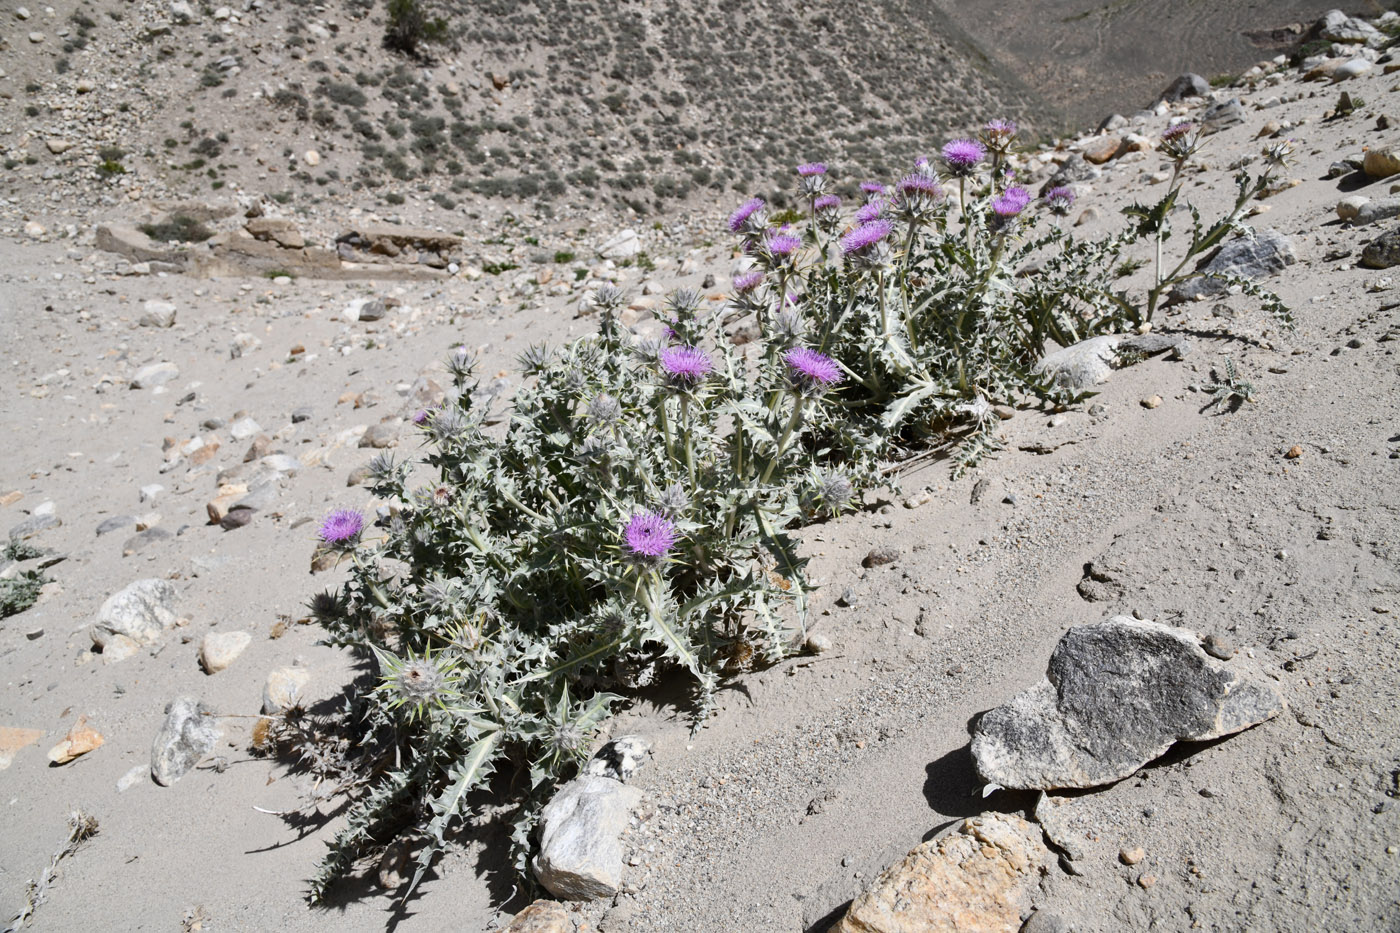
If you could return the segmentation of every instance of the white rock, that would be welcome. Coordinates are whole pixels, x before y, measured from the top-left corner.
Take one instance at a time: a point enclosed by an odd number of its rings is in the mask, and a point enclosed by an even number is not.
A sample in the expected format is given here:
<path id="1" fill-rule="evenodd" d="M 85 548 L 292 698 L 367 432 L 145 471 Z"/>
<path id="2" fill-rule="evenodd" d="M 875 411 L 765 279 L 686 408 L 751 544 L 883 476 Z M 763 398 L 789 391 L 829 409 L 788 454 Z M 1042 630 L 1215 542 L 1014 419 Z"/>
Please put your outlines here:
<path id="1" fill-rule="evenodd" d="M 541 814 L 541 849 L 533 864 L 535 874 L 545 888 L 561 899 L 586 900 L 615 896 L 620 886 L 623 864 L 621 836 L 627 827 L 631 811 L 643 797 L 640 790 L 607 777 L 584 775 L 561 787 Z"/>
<path id="2" fill-rule="evenodd" d="M 164 491 L 164 486 L 160 484 L 148 484 L 140 488 L 139 498 L 141 502 L 153 502 L 160 493 Z"/>
<path id="3" fill-rule="evenodd" d="M 1346 62 L 1337 68 L 1332 74 L 1332 82 L 1335 83 L 1362 75 L 1372 70 L 1373 65 L 1363 58 L 1357 58 Z"/>
<path id="4" fill-rule="evenodd" d="M 21 20 L 28 20 L 31 15 L 30 11 L 24 6 L 20 6 L 15 9 L 15 16 Z"/>
<path id="5" fill-rule="evenodd" d="M 1338 217 L 1344 221 L 1351 221 L 1355 219 L 1361 207 L 1369 202 L 1370 198 L 1359 195 L 1353 195 L 1343 199 L 1337 204 L 1336 211 Z"/>
<path id="6" fill-rule="evenodd" d="M 69 150 L 73 147 L 74 143 L 69 140 L 58 138 L 47 138 L 44 143 L 51 153 L 56 155 L 61 154 Z"/>
<path id="7" fill-rule="evenodd" d="M 624 229 L 603 243 L 598 249 L 599 256 L 606 259 L 620 260 L 631 259 L 638 255 L 642 249 L 641 239 L 635 230 Z"/>
<path id="8" fill-rule="evenodd" d="M 126 636 L 138 644 L 150 644 L 157 640 L 164 631 L 175 624 L 176 618 L 169 606 L 175 595 L 173 586 L 167 581 L 155 578 L 136 581 L 109 597 L 100 608 L 92 637 L 95 643 L 105 648 L 115 635 Z"/>
<path id="9" fill-rule="evenodd" d="M 243 417 L 232 423 L 229 428 L 230 434 L 234 440 L 241 441 L 253 437 L 262 431 L 261 427 L 252 417 Z"/>
<path id="10" fill-rule="evenodd" d="M 201 643 L 200 654 L 201 663 L 207 673 L 214 674 L 227 668 L 246 650 L 252 639 L 251 633 L 236 631 L 221 633 L 210 632 L 206 635 Z"/>
<path id="11" fill-rule="evenodd" d="M 143 314 L 139 321 L 140 326 L 167 328 L 173 326 L 175 322 L 177 309 L 173 303 L 152 300 L 144 302 L 143 309 Z"/>
<path id="12" fill-rule="evenodd" d="M 174 21 L 181 24 L 192 22 L 195 18 L 195 12 L 190 3 L 185 0 L 172 0 L 170 6 L 171 16 Z"/>
<path id="13" fill-rule="evenodd" d="M 262 713 L 269 715 L 279 713 L 292 708 L 301 703 L 304 689 L 311 676 L 307 669 L 299 667 L 285 667 L 271 671 L 268 675 L 262 692 Z"/>
<path id="14" fill-rule="evenodd" d="M 131 383 L 131 389 L 146 389 L 161 386 L 175 378 L 179 375 L 179 369 L 173 362 L 162 362 L 146 366 L 137 372 Z"/>
<path id="15" fill-rule="evenodd" d="M 320 164 L 321 157 L 318 151 L 314 150 L 307 150 L 303 155 L 303 159 L 306 165 L 314 167 Z"/>

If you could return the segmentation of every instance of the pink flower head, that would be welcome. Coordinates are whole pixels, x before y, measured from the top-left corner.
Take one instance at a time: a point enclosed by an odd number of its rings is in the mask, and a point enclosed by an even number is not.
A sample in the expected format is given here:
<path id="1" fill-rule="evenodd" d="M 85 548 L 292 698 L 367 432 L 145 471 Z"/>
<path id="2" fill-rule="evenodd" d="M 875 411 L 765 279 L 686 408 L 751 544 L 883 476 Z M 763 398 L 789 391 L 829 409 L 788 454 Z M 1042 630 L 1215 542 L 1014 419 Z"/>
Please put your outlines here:
<path id="1" fill-rule="evenodd" d="M 664 557 L 675 545 L 676 537 L 675 526 L 670 520 L 657 513 L 648 511 L 634 513 L 624 530 L 623 535 L 626 549 L 632 557 L 647 561 L 657 561 Z"/>
<path id="2" fill-rule="evenodd" d="M 735 291 L 740 294 L 745 294 L 759 286 L 763 282 L 764 274 L 760 269 L 752 269 L 733 277 L 733 286 Z"/>
<path id="3" fill-rule="evenodd" d="M 888 206 L 887 202 L 880 198 L 876 198 L 864 205 L 855 212 L 854 221 L 858 226 L 866 224 L 877 219 Z"/>
<path id="4" fill-rule="evenodd" d="M 843 253 L 849 255 L 863 252 L 881 242 L 893 232 L 893 225 L 890 221 L 882 219 L 876 219 L 857 227 L 842 237 L 840 242 Z"/>
<path id="5" fill-rule="evenodd" d="M 786 226 L 778 231 L 767 234 L 764 239 L 763 244 L 764 250 L 769 256 L 780 259 L 789 256 L 799 248 L 802 241 L 797 237 L 786 232 Z"/>
<path id="6" fill-rule="evenodd" d="M 840 382 L 842 377 L 840 368 L 831 358 L 817 351 L 804 347 L 795 347 L 785 352 L 784 359 L 792 375 L 801 385 L 812 388 L 827 388 Z"/>
<path id="7" fill-rule="evenodd" d="M 884 193 L 885 187 L 882 183 L 874 181 L 865 181 L 860 184 L 860 190 L 867 195 L 879 195 Z"/>
<path id="8" fill-rule="evenodd" d="M 986 155 L 986 150 L 981 142 L 971 139 L 956 139 L 944 145 L 941 152 L 944 161 L 950 173 L 959 176 L 970 175 Z"/>
<path id="9" fill-rule="evenodd" d="M 798 176 L 807 177 L 827 174 L 827 167 L 825 163 L 817 162 L 810 162 L 797 165 Z"/>
<path id="10" fill-rule="evenodd" d="M 730 215 L 728 222 L 729 229 L 735 233 L 743 232 L 753 216 L 759 213 L 766 207 L 766 202 L 761 198 L 755 197 L 744 203 Z"/>
<path id="11" fill-rule="evenodd" d="M 658 359 L 662 368 L 674 383 L 685 386 L 693 386 L 703 381 L 713 369 L 713 365 L 707 354 L 698 347 L 682 345 L 662 349 L 658 355 Z"/>
<path id="12" fill-rule="evenodd" d="M 364 516 L 358 511 L 342 509 L 329 512 L 319 526 L 318 535 L 325 544 L 336 546 L 344 546 L 358 539 L 365 526 Z"/>
<path id="13" fill-rule="evenodd" d="M 1028 191 L 1020 187 L 1010 187 L 991 202 L 991 207 L 998 217 L 1008 219 L 1020 214 L 1028 205 L 1031 199 Z"/>
<path id="14" fill-rule="evenodd" d="M 818 212 L 835 210 L 839 208 L 841 201 L 839 196 L 832 194 L 828 194 L 816 198 L 813 203 L 813 209 Z"/>

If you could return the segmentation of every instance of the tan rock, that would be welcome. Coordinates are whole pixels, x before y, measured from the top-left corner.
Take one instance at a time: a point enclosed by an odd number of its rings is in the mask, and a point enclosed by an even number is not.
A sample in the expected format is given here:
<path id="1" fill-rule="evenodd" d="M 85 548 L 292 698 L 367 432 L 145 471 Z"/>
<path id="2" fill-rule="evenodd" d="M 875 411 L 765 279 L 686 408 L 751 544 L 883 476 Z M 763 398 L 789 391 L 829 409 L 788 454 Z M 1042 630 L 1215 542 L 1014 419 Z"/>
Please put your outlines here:
<path id="1" fill-rule="evenodd" d="M 205 505 L 210 524 L 216 524 L 222 521 L 234 503 L 247 494 L 248 490 L 247 484 L 227 484 L 220 487 L 218 495 Z"/>
<path id="2" fill-rule="evenodd" d="M 293 708 L 301 703 L 304 689 L 310 679 L 310 671 L 300 667 L 285 667 L 274 670 L 269 673 L 264 685 L 262 697 L 262 712 L 267 715 L 279 713 Z"/>
<path id="3" fill-rule="evenodd" d="M 1366 175 L 1373 178 L 1383 178 L 1400 173 L 1400 146 L 1389 144 L 1366 150 L 1363 161 L 1363 169 Z"/>
<path id="4" fill-rule="evenodd" d="M 101 746 L 105 741 L 103 736 L 87 724 L 86 716 L 80 716 L 70 729 L 67 735 L 48 752 L 48 759 L 55 764 L 65 764 Z"/>
<path id="5" fill-rule="evenodd" d="M 278 218 L 259 217 L 249 220 L 245 225 L 246 231 L 256 239 L 275 242 L 284 248 L 293 249 L 302 249 L 306 244 L 304 236 L 292 221 Z"/>
<path id="6" fill-rule="evenodd" d="M 56 155 L 66 152 L 72 148 L 74 144 L 69 140 L 58 138 L 47 138 L 45 143 L 50 152 Z"/>
<path id="7" fill-rule="evenodd" d="M 1112 136 L 1096 136 L 1086 139 L 1080 146 L 1083 157 L 1086 161 L 1092 164 L 1103 164 L 1114 158 L 1119 152 L 1122 144 L 1119 138 Z"/>
<path id="8" fill-rule="evenodd" d="M 14 727 L 0 727 L 0 770 L 7 769 L 11 764 L 16 753 L 27 746 L 37 743 L 44 734 L 43 730 Z"/>
<path id="9" fill-rule="evenodd" d="M 236 631 L 223 633 L 208 632 L 201 643 L 200 654 L 201 664 L 207 673 L 214 674 L 227 668 L 241 655 L 251 642 L 252 637 L 249 633 Z"/>
<path id="10" fill-rule="evenodd" d="M 102 647 L 102 657 L 104 664 L 113 664 L 129 658 L 140 650 L 140 643 L 126 635 L 119 633 L 108 636 Z"/>
<path id="11" fill-rule="evenodd" d="M 189 454 L 188 459 L 191 465 L 200 465 L 207 462 L 214 457 L 220 446 L 219 440 L 211 440 L 193 451 Z"/>
<path id="12" fill-rule="evenodd" d="M 518 913 L 502 933 L 574 933 L 575 927 L 566 910 L 559 902 L 542 899 L 534 902 Z"/>
<path id="13" fill-rule="evenodd" d="M 881 872 L 870 889 L 856 897 L 844 918 L 832 928 L 832 933 L 1014 933 L 1020 928 L 1023 914 L 1029 910 L 1031 891 L 1037 886 L 1048 856 L 1039 828 L 1018 817 L 989 813 L 965 820 L 948 835 L 919 845 L 900 862 Z"/>

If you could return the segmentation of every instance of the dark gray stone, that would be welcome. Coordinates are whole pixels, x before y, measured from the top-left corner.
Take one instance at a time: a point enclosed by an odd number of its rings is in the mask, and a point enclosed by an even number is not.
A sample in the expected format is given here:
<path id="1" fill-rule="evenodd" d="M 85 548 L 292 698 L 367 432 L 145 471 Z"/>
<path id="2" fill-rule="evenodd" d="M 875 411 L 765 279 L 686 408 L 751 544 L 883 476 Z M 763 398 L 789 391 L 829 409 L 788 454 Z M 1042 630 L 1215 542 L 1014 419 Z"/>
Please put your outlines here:
<path id="1" fill-rule="evenodd" d="M 1246 116 L 1244 107 L 1237 98 L 1213 104 L 1202 113 L 1200 120 L 1201 135 L 1209 135 L 1244 122 Z"/>
<path id="2" fill-rule="evenodd" d="M 129 556 L 140 552 L 150 546 L 172 538 L 171 532 L 158 527 L 152 527 L 131 536 L 123 542 L 122 549 L 123 556 Z"/>
<path id="3" fill-rule="evenodd" d="M 1150 621 L 1121 617 L 1068 630 L 1051 656 L 1046 679 L 1007 704 L 987 712 L 973 725 L 972 754 L 982 780 L 1012 789 L 1043 789 L 1099 786 L 1125 778 L 1165 752 L 1176 741 L 1203 741 L 1225 736 L 1272 718 L 1286 706 L 1277 689 L 1242 659 L 1226 663 L 1207 656 L 1195 634 Z"/>
<path id="4" fill-rule="evenodd" d="M 1204 97 L 1210 95 L 1211 87 L 1209 81 L 1200 75 L 1193 73 L 1183 73 L 1172 82 L 1162 93 L 1159 97 L 1159 101 L 1174 102 L 1193 97 Z"/>
<path id="5" fill-rule="evenodd" d="M 154 740 L 151 755 L 151 771 L 153 779 L 162 786 L 169 786 L 178 780 L 214 748 L 221 736 L 221 731 L 212 711 L 192 697 L 177 697 L 169 706 L 166 719 Z"/>
<path id="6" fill-rule="evenodd" d="M 302 406 L 293 410 L 291 414 L 291 422 L 295 424 L 311 420 L 314 415 L 314 410 L 309 406 Z"/>
<path id="7" fill-rule="evenodd" d="M 1374 223 L 1400 215 L 1400 197 L 1387 197 L 1369 200 L 1359 208 L 1353 221 L 1355 226 L 1362 226 Z"/>
<path id="8" fill-rule="evenodd" d="M 1077 182 L 1090 181 L 1102 176 L 1102 170 L 1086 161 L 1080 153 L 1073 153 L 1041 187 L 1039 194 L 1043 197 L 1048 190 L 1054 187 L 1071 185 Z"/>
<path id="9" fill-rule="evenodd" d="M 885 565 L 892 563 L 899 559 L 902 553 L 900 548 L 893 546 L 878 546 L 870 550 L 862 561 L 862 565 L 867 568 Z"/>
<path id="10" fill-rule="evenodd" d="M 1383 269 L 1392 267 L 1400 263 L 1400 228 L 1396 228 L 1368 242 L 1362 252 L 1360 263 L 1363 267 L 1374 269 Z"/>
<path id="11" fill-rule="evenodd" d="M 53 514 L 43 514 L 33 516 L 12 526 L 9 532 L 9 538 L 16 540 L 25 540 L 41 532 L 62 525 L 61 521 Z"/>
<path id="12" fill-rule="evenodd" d="M 1196 271 L 1204 276 L 1215 275 L 1235 275 L 1250 279 L 1257 279 L 1277 274 L 1298 260 L 1296 250 L 1290 238 L 1271 229 L 1258 230 L 1253 237 L 1240 237 L 1228 242 L 1197 264 Z M 1174 288 L 1169 297 L 1171 303 L 1222 294 L 1228 290 L 1226 282 L 1217 278 L 1201 277 L 1188 280 Z"/>

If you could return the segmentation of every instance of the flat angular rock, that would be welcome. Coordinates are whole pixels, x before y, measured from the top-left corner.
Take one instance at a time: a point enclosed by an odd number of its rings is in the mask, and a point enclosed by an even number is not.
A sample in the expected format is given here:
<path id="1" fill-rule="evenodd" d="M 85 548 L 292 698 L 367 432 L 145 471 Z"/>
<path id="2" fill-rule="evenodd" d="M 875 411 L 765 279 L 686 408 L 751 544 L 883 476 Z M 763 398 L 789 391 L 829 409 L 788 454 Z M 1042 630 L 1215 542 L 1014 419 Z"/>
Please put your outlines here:
<path id="1" fill-rule="evenodd" d="M 855 898 L 845 916 L 831 929 L 831 933 L 1005 933 L 1019 930 L 1022 915 L 1029 910 L 1032 891 L 1037 888 L 1049 854 L 1039 828 L 1017 816 L 989 813 L 963 820 L 950 834 L 926 842 L 911 851 L 903 860 L 882 872 L 869 889 Z"/>
<path id="2" fill-rule="evenodd" d="M 604 259 L 623 260 L 634 258 L 641 252 L 642 246 L 640 238 L 636 231 L 629 229 L 624 229 L 611 237 L 598 247 L 598 255 Z"/>
<path id="3" fill-rule="evenodd" d="M 536 877 L 551 894 L 566 900 L 588 900 L 616 896 L 620 885 L 623 866 L 622 835 L 628 824 L 630 812 L 642 798 L 642 791 L 607 777 L 584 775 L 561 787 L 541 814 L 541 850 L 533 864 Z"/>
<path id="4" fill-rule="evenodd" d="M 220 633 L 210 632 L 202 640 L 200 651 L 201 664 L 207 673 L 214 674 L 227 668 L 246 650 L 252 639 L 251 633 L 235 631 Z"/>
<path id="5" fill-rule="evenodd" d="M 79 716 L 64 738 L 50 750 L 47 757 L 52 764 L 63 765 L 103 745 L 105 740 L 99 732 L 87 724 L 86 716 Z"/>
<path id="6" fill-rule="evenodd" d="M 1253 237 L 1240 237 L 1228 242 L 1198 264 L 1196 271 L 1208 275 L 1235 275 L 1250 279 L 1257 279 L 1277 274 L 1298 260 L 1296 250 L 1290 238 L 1273 230 L 1258 230 Z M 1217 278 L 1202 277 L 1189 280 L 1173 289 L 1169 297 L 1171 303 L 1222 294 L 1228 290 L 1226 282 Z"/>
<path id="7" fill-rule="evenodd" d="M 1037 364 L 1035 371 L 1046 376 L 1062 387 L 1073 390 L 1083 390 L 1106 381 L 1113 369 L 1118 347 L 1124 338 L 1120 335 L 1104 335 L 1092 338 L 1048 354 Z"/>
<path id="8" fill-rule="evenodd" d="M 190 770 L 213 749 L 221 736 L 221 731 L 210 710 L 192 697 L 178 697 L 170 704 L 166 719 L 153 743 L 151 757 L 151 771 L 153 779 L 162 786 L 170 786 Z"/>
<path id="9" fill-rule="evenodd" d="M 1244 108 L 1238 98 L 1210 105 L 1202 114 L 1200 120 L 1201 131 L 1202 135 L 1208 135 L 1244 122 L 1246 116 Z"/>
<path id="10" fill-rule="evenodd" d="M 92 636 L 95 643 L 104 648 L 113 635 L 124 635 L 140 645 L 147 645 L 156 641 L 164 631 L 175 624 L 176 617 L 170 606 L 175 594 L 173 586 L 164 579 L 152 578 L 136 581 L 107 599 L 100 608 Z"/>
<path id="11" fill-rule="evenodd" d="M 139 321 L 140 326 L 163 328 L 173 327 L 176 319 L 177 309 L 175 305 L 171 303 L 151 300 L 144 303 L 142 316 Z"/>
<path id="12" fill-rule="evenodd" d="M 1400 197 L 1386 197 L 1368 201 L 1359 207 L 1352 218 L 1353 223 L 1358 226 L 1363 226 L 1400 215 Z"/>
<path id="13" fill-rule="evenodd" d="M 172 362 L 161 362 L 144 367 L 136 373 L 131 382 L 131 389 L 148 389 L 160 386 L 178 377 L 180 369 Z"/>
<path id="14" fill-rule="evenodd" d="M 1073 627 L 1061 639 L 1050 659 L 1046 680 L 983 716 L 974 724 L 971 748 L 979 775 L 987 782 L 1014 789 L 1048 789 L 1099 786 L 1125 778 L 1164 753 L 1176 741 L 1203 741 L 1229 735 L 1272 718 L 1284 708 L 1284 700 L 1272 683 L 1237 659 L 1228 663 L 1209 657 L 1194 634 L 1154 622 L 1117 617 L 1104 622 Z"/>

